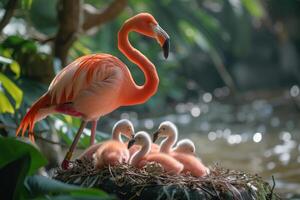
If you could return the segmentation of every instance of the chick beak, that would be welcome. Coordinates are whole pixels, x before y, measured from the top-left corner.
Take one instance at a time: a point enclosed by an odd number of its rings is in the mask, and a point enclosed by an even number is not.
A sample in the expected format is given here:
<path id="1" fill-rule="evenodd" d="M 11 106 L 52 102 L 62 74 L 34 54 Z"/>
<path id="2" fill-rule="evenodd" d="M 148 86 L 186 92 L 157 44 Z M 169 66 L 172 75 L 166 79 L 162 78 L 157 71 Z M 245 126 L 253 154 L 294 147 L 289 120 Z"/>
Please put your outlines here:
<path id="1" fill-rule="evenodd" d="M 159 134 L 159 130 L 157 130 L 157 131 L 153 133 L 153 135 L 152 139 L 153 143 L 158 139 Z"/>
<path id="2" fill-rule="evenodd" d="M 134 137 L 133 139 L 131 139 L 128 143 L 127 149 L 128 148 L 129 149 L 134 145 L 135 141 Z"/>

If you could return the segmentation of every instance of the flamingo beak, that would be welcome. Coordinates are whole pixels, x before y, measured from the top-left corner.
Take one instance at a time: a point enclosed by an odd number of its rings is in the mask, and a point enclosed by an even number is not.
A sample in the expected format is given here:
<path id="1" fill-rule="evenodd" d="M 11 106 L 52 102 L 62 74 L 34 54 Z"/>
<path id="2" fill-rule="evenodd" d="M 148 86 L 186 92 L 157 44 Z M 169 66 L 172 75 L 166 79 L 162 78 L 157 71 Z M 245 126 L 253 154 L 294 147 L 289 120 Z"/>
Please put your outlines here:
<path id="1" fill-rule="evenodd" d="M 127 149 L 128 148 L 129 149 L 134 145 L 135 141 L 134 137 L 133 139 L 131 139 L 128 143 Z"/>
<path id="2" fill-rule="evenodd" d="M 167 59 L 169 54 L 170 48 L 170 44 L 169 40 L 170 42 L 169 38 L 167 38 L 164 43 L 162 47 L 165 59 Z"/>
<path id="3" fill-rule="evenodd" d="M 153 143 L 158 139 L 159 134 L 159 130 L 157 130 L 157 131 L 153 133 L 153 135 L 152 139 Z"/>
<path id="4" fill-rule="evenodd" d="M 154 25 L 153 30 L 155 32 L 156 36 L 156 38 L 161 46 L 163 50 L 163 52 L 165 59 L 167 59 L 169 54 L 170 48 L 170 38 L 168 34 L 158 25 Z"/>

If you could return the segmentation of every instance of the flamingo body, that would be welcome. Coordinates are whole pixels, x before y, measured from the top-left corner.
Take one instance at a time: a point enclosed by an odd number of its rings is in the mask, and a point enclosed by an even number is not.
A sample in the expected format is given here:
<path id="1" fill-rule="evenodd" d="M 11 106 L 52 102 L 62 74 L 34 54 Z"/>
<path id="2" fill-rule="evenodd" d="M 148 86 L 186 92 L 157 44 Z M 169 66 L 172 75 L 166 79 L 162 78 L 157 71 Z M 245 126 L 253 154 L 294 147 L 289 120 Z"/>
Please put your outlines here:
<path id="1" fill-rule="evenodd" d="M 21 130 L 25 131 L 28 126 L 32 129 L 35 122 L 40 120 L 50 114 L 57 113 L 65 114 L 77 117 L 80 117 L 86 121 L 97 120 L 100 116 L 104 116 L 122 105 L 122 99 L 120 92 L 122 86 L 127 85 L 126 79 L 130 79 L 131 76 L 126 66 L 117 58 L 108 54 L 97 54 L 80 57 L 58 73 L 51 83 L 46 94 L 41 97 L 31 108 L 22 121 L 17 132 Z"/>
<path id="2" fill-rule="evenodd" d="M 112 166 L 128 162 L 130 155 L 129 157 L 129 152 L 126 145 L 123 143 L 117 141 L 111 140 L 102 144 L 96 151 L 93 155 L 96 169 L 101 169 L 106 166 L 110 165 Z"/>
<path id="3" fill-rule="evenodd" d="M 144 167 L 147 163 L 151 162 L 155 162 L 160 164 L 164 170 L 165 171 L 169 174 L 179 174 L 183 169 L 184 168 L 177 160 L 166 154 L 161 153 L 157 152 L 158 153 L 151 153 L 147 155 L 140 160 L 136 166 L 139 168 L 140 168 Z"/>
<path id="4" fill-rule="evenodd" d="M 192 173 L 190 174 L 196 177 L 199 177 L 207 175 L 208 171 L 208 168 L 204 166 L 202 162 L 199 159 L 192 155 L 189 155 L 182 153 L 171 152 L 170 155 L 182 164 L 183 164 L 184 168 L 182 171 L 182 173 Z"/>

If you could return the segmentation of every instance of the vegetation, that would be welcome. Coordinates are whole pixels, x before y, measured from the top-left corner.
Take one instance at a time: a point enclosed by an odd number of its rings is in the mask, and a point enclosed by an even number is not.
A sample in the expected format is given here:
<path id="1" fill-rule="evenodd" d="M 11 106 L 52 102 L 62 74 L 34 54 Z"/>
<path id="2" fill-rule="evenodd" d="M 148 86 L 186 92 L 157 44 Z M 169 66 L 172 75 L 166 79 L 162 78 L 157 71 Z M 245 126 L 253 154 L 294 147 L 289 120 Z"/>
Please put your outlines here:
<path id="1" fill-rule="evenodd" d="M 40 167 L 44 166 L 47 162 L 45 157 L 33 146 L 24 142 L 16 140 L 12 138 L 6 138 L 0 137 L 0 150 L 5 153 L 1 154 L 0 159 L 0 167 L 1 171 L 0 175 L 1 179 L 1 185 L 2 189 L 0 194 L 2 199 L 67 199 L 65 198 L 72 199 L 104 199 L 102 200 L 114 199 L 98 189 L 88 189 L 66 184 L 53 180 L 44 176 L 34 175 Z"/>

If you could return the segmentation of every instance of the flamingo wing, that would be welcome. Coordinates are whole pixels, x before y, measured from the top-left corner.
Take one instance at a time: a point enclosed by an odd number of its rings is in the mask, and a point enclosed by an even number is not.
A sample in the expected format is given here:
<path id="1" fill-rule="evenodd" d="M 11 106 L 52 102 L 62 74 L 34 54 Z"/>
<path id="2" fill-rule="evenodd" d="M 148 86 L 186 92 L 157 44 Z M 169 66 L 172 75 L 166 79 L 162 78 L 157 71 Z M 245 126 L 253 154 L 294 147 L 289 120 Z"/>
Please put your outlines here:
<path id="1" fill-rule="evenodd" d="M 100 82 L 106 79 L 109 74 L 107 71 L 108 68 L 113 68 L 124 65 L 119 59 L 111 55 L 107 54 L 94 54 L 92 55 L 82 56 L 71 63 L 61 71 L 56 76 L 51 83 L 48 89 L 48 91 L 51 97 L 51 102 L 54 104 L 60 104 L 68 102 L 72 102 L 78 95 L 81 91 L 87 88 L 92 84 L 96 82 Z"/>

